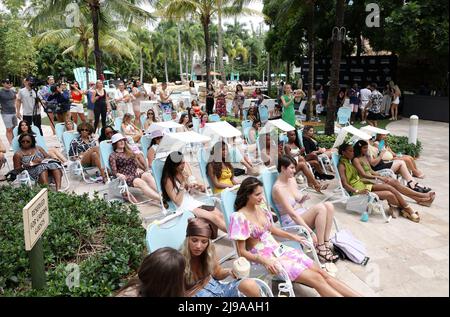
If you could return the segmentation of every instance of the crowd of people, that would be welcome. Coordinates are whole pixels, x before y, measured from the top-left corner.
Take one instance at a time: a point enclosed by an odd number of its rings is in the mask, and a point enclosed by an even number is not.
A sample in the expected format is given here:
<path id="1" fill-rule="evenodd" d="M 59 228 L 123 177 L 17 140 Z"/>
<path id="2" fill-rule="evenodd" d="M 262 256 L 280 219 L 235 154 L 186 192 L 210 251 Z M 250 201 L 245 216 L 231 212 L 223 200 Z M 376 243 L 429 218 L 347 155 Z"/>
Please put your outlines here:
<path id="1" fill-rule="evenodd" d="M 223 139 L 208 146 L 209 156 L 206 171 L 214 195 L 238 187 L 234 213 L 227 223 L 222 210 L 215 205 L 209 205 L 197 198 L 195 194 L 207 191 L 207 187 L 196 180 L 191 166 L 182 152 L 174 152 L 165 157 L 159 191 L 152 171 L 165 131 L 154 126 L 166 115 L 181 125 L 176 132 L 193 131 L 196 119 L 200 134 L 213 113 L 223 117 L 231 115 L 244 120 L 243 106 L 247 97 L 241 84 L 235 87 L 232 109 L 227 109 L 226 104 L 230 93 L 223 84 L 207 87 L 203 104 L 193 82 L 189 84 L 191 104 L 186 106 L 182 100 L 175 104 L 165 82 L 159 91 L 154 84 L 148 93 L 138 80 L 128 90 L 124 82 L 119 83 L 114 96 L 110 96 L 100 81 L 89 83 L 89 89 L 84 92 L 76 81 L 68 88 L 66 83 L 55 83 L 53 77 L 49 76 L 46 85 L 36 93 L 31 78 L 25 78 L 24 87 L 16 93 L 12 90 L 10 81 L 4 79 L 0 97 L 2 115 L 7 131 L 7 138 L 12 147 L 15 128 L 19 147 L 13 157 L 14 170 L 26 170 L 32 179 L 41 184 L 55 183 L 55 190 L 60 190 L 64 168 L 77 159 L 83 167 L 96 167 L 99 171 L 98 182 L 106 182 L 108 177 L 101 161 L 100 142 L 109 141 L 113 150 L 108 158 L 111 176 L 122 180 L 130 187 L 137 189 L 148 199 L 165 206 L 171 203 L 179 209 L 192 211 L 195 217 L 188 222 L 185 244 L 180 251 L 167 248 L 159 249 L 145 258 L 138 272 L 138 276 L 119 292 L 119 296 L 247 296 L 256 297 L 262 294 L 258 281 L 251 279 L 240 279 L 230 270 L 223 268 L 218 262 L 212 241 L 217 237 L 217 229 L 228 233 L 229 238 L 235 241 L 240 255 L 249 261 L 263 265 L 270 274 L 277 275 L 281 268 L 287 272 L 290 280 L 312 287 L 322 296 L 361 296 L 357 292 L 329 274 L 298 249 L 286 247 L 281 255 L 274 255 L 281 245 L 275 237 L 293 240 L 305 245 L 305 238 L 281 230 L 275 223 L 273 209 L 278 209 L 282 226 L 299 225 L 305 228 L 312 238 L 315 250 L 322 263 L 335 263 L 339 258 L 330 240 L 335 209 L 332 203 L 306 204 L 310 196 L 299 191 L 298 185 L 305 177 L 309 187 L 322 195 L 338 172 L 344 188 L 351 195 L 364 195 L 372 191 L 389 204 L 391 215 L 395 216 L 396 210 L 404 217 L 414 222 L 420 222 L 420 213 L 405 201 L 404 195 L 422 206 L 430 206 L 435 198 L 435 192 L 416 181 L 425 176 L 412 157 L 395 153 L 389 146 L 385 135 L 380 135 L 368 142 L 361 140 L 352 145 L 345 143 L 338 148 L 340 159 L 337 172 L 323 164 L 336 150 L 322 147 L 316 139 L 313 126 L 304 126 L 300 139 L 298 131 L 289 131 L 283 139 L 276 131 L 266 130 L 259 117 L 258 107 L 265 98 L 257 88 L 251 96 L 255 101 L 246 114 L 246 119 L 253 122 L 246 141 L 239 137 L 228 140 Z M 348 102 L 354 113 L 361 110 L 361 119 L 374 123 L 385 109 L 379 105 L 391 103 L 392 118 L 396 119 L 396 106 L 400 95 L 395 87 L 389 86 L 389 103 L 373 84 L 359 91 L 356 86 L 340 95 L 343 100 L 342 107 Z M 64 122 L 66 131 L 78 133 L 69 146 L 67 159 L 57 147 L 46 150 L 38 143 L 42 135 L 40 109 L 37 102 L 38 95 L 50 120 Z M 295 106 L 306 94 L 300 90 L 293 91 L 291 85 L 285 84 L 280 99 L 280 117 L 295 128 L 296 123 Z M 275 168 L 279 174 L 272 189 L 273 207 L 264 198 L 263 184 L 258 179 L 257 160 L 261 160 L 264 168 Z M 159 107 L 141 113 L 140 103 L 145 100 L 158 101 Z M 106 122 L 112 112 L 122 120 L 119 128 Z M 0 165 L 5 164 L 6 147 L 0 142 Z M 240 163 L 245 167 L 243 179 L 238 177 L 235 163 Z M 152 138 L 148 148 L 144 149 L 142 139 L 148 137 Z M 124 195 L 124 199 L 137 204 L 136 197 Z M 316 99 L 321 105 L 324 99 L 319 89 Z M 395 178 L 398 173 L 406 182 L 405 186 Z M 84 95 L 88 111 L 86 117 L 83 104 Z M 233 279 L 228 283 L 220 283 L 227 278 Z M 39 134 L 32 130 L 32 126 L 37 127 Z"/>

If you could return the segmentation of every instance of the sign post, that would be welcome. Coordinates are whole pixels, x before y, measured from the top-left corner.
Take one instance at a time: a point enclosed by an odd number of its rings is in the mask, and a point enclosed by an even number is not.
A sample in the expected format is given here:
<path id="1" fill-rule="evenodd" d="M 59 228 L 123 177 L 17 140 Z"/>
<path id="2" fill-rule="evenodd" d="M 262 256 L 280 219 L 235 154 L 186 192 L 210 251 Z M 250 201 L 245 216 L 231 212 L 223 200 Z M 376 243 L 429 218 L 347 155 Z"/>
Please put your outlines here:
<path id="1" fill-rule="evenodd" d="M 49 222 L 48 201 L 48 189 L 42 189 L 23 209 L 24 236 L 25 244 L 25 250 L 28 251 L 32 277 L 32 285 L 33 289 L 41 289 L 45 287 L 45 273 L 42 242 L 41 237 L 47 227 Z"/>

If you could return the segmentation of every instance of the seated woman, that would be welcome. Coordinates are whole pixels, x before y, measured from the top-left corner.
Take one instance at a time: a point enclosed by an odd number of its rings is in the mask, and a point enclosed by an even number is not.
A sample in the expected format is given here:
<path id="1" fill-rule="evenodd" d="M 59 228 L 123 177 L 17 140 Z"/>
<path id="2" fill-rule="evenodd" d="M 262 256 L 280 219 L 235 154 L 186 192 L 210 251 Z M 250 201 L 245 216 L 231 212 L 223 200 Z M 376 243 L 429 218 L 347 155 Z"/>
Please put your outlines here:
<path id="1" fill-rule="evenodd" d="M 68 120 L 67 119 L 64 123 L 65 127 L 65 131 L 74 131 L 74 123 L 72 121 Z"/>
<path id="2" fill-rule="evenodd" d="M 284 151 L 285 147 L 284 142 L 279 141 L 277 146 L 276 139 L 277 137 L 272 138 L 269 133 L 265 133 L 265 143 L 261 141 L 262 139 L 260 138 L 261 158 L 266 166 L 278 166 L 278 158 L 284 155 Z M 315 178 L 305 161 L 300 160 L 296 165 L 296 173 L 302 172 L 305 176 L 307 178 L 308 186 L 313 188 L 319 193 L 328 188 L 328 184 L 320 184 Z M 277 152 L 274 151 L 275 147 L 279 148 Z"/>
<path id="3" fill-rule="evenodd" d="M 376 140 L 373 144 L 378 147 L 379 143 L 383 140 L 385 145 L 384 144 L 384 148 L 388 151 L 384 154 L 383 160 L 401 160 L 405 162 L 406 164 L 408 169 L 411 170 L 414 177 L 422 179 L 425 177 L 424 173 L 418 169 L 415 160 L 412 156 L 399 154 L 394 153 L 387 143 L 387 135 L 381 134 L 377 134 L 376 136 Z"/>
<path id="4" fill-rule="evenodd" d="M 329 180 L 334 179 L 334 176 L 332 175 L 325 174 L 320 163 L 317 155 L 313 154 L 308 154 L 304 159 L 301 155 L 305 153 L 305 148 L 301 147 L 298 138 L 296 131 L 287 131 L 288 142 L 285 146 L 284 150 L 286 154 L 291 156 L 296 159 L 298 163 L 303 162 L 307 162 L 313 167 L 315 171 L 314 176 L 322 180 Z"/>
<path id="5" fill-rule="evenodd" d="M 304 284 L 313 288 L 322 296 L 338 297 L 345 296 L 360 296 L 359 294 L 320 268 L 307 256 L 300 250 L 286 246 L 280 247 L 280 243 L 275 240 L 274 236 L 304 243 L 305 239 L 300 236 L 284 231 L 273 224 L 270 212 L 261 207 L 264 195 L 262 182 L 253 177 L 247 177 L 240 186 L 235 203 L 236 212 L 231 215 L 229 227 L 229 238 L 237 241 L 237 249 L 239 254 L 252 262 L 264 265 L 269 272 L 274 275 L 278 274 L 281 267 L 286 271 L 291 281 Z"/>
<path id="6" fill-rule="evenodd" d="M 6 148 L 0 138 L 0 171 L 6 163 L 7 161 L 5 156 L 6 150 Z M 6 180 L 6 177 L 4 175 L 0 175 L 0 181 L 2 181 Z"/>
<path id="7" fill-rule="evenodd" d="M 318 256 L 322 262 L 336 262 L 339 257 L 333 254 L 331 248 L 332 244 L 329 241 L 331 230 L 333 224 L 334 208 L 332 203 L 328 202 L 317 204 L 309 208 L 305 208 L 303 204 L 309 198 L 308 194 L 303 196 L 299 193 L 295 179 L 296 167 L 296 162 L 292 157 L 284 155 L 278 160 L 278 169 L 279 175 L 272 189 L 272 196 L 275 204 L 280 213 L 281 217 L 280 221 L 283 226 L 301 225 L 307 229 L 313 239 L 316 246 Z M 316 228 L 317 236 L 312 230 Z"/>
<path id="8" fill-rule="evenodd" d="M 211 241 L 217 237 L 217 230 L 214 225 L 202 218 L 191 218 L 189 220 L 186 232 L 186 238 L 181 251 L 185 259 L 186 264 L 185 275 L 185 283 L 188 297 L 239 297 L 239 292 L 248 297 L 260 297 L 260 290 L 258 285 L 253 279 L 247 278 L 242 280 L 237 278 L 231 269 L 225 269 L 220 266 L 214 247 Z M 233 282 L 225 283 L 218 282 L 230 276 L 233 278 Z"/>
<path id="9" fill-rule="evenodd" d="M 112 175 L 125 181 L 128 186 L 141 189 L 144 194 L 147 198 L 159 201 L 160 199 L 153 176 L 148 172 L 144 172 L 146 168 L 132 151 L 127 144 L 126 138 L 121 133 L 117 133 L 113 135 L 111 140 L 114 151 L 109 157 L 109 161 L 112 171 Z M 131 202 L 136 203 L 138 202 L 131 194 L 130 196 Z"/>
<path id="10" fill-rule="evenodd" d="M 83 122 L 78 125 L 77 130 L 79 134 L 79 137 L 73 140 L 70 145 L 69 153 L 69 157 L 79 157 L 83 166 L 96 166 L 99 170 L 104 183 L 106 179 L 106 176 L 102 167 L 100 157 L 99 148 L 93 136 L 94 128 L 88 122 Z"/>
<path id="11" fill-rule="evenodd" d="M 251 175 L 256 176 L 259 174 L 257 168 L 253 164 L 250 158 L 246 153 L 246 149 L 251 152 L 250 146 L 245 145 L 241 137 L 233 137 L 229 145 L 229 150 L 231 158 L 231 162 L 239 163 L 245 166 L 247 175 Z M 256 151 L 256 147 L 254 147 L 253 151 Z"/>
<path id="12" fill-rule="evenodd" d="M 390 185 L 396 189 L 401 193 L 406 196 L 416 201 L 419 205 L 430 206 L 435 198 L 435 192 L 421 193 L 417 192 L 403 185 L 395 179 L 388 177 L 384 177 L 380 174 L 374 171 L 373 171 L 367 158 L 368 154 L 368 144 L 365 140 L 360 140 L 353 145 L 354 151 L 354 155 L 353 164 L 357 170 L 360 177 L 363 179 L 379 181 Z"/>
<path id="13" fill-rule="evenodd" d="M 261 122 L 258 120 L 254 120 L 251 127 L 248 132 L 248 144 L 255 144 L 260 132 L 261 128 Z"/>
<path id="14" fill-rule="evenodd" d="M 107 127 L 102 127 L 98 141 L 100 143 L 103 141 L 107 140 L 111 140 L 112 136 L 117 133 L 112 126 L 105 126 Z"/>
<path id="15" fill-rule="evenodd" d="M 374 171 L 380 171 L 386 169 L 390 169 L 396 174 L 401 176 L 407 182 L 407 186 L 411 189 L 418 192 L 426 193 L 432 189 L 419 184 L 417 181 L 416 182 L 410 173 L 406 164 L 404 160 L 396 160 L 384 161 L 383 158 L 391 158 L 385 156 L 387 153 L 387 149 L 383 148 L 380 152 L 377 147 L 372 140 L 369 140 L 368 149 L 368 160 Z"/>
<path id="16" fill-rule="evenodd" d="M 59 161 L 64 165 L 68 164 L 66 157 L 62 154 L 60 150 L 54 147 L 50 147 L 52 148 L 48 148 L 48 152 L 47 154 L 52 158 Z M 17 127 L 17 135 L 19 136 L 22 134 L 31 134 L 35 136 L 36 137 L 32 130 L 27 121 L 20 121 L 18 126 Z M 72 131 L 73 129 L 73 124 L 72 126 Z"/>
<path id="17" fill-rule="evenodd" d="M 256 88 L 253 94 L 252 95 L 253 98 L 256 99 L 257 99 L 256 104 L 258 106 L 263 102 L 264 98 L 264 97 L 260 88 Z"/>
<path id="18" fill-rule="evenodd" d="M 198 100 L 192 100 L 191 103 L 191 108 L 194 112 L 195 116 L 199 117 L 201 114 L 201 108 L 197 101 Z"/>
<path id="19" fill-rule="evenodd" d="M 207 113 L 202 113 L 200 119 L 200 123 L 199 127 L 200 129 L 204 129 L 206 125 L 206 123 L 208 123 L 209 118 Z"/>
<path id="20" fill-rule="evenodd" d="M 181 115 L 178 123 L 182 125 L 182 127 L 178 128 L 177 127 L 177 132 L 187 132 L 192 130 L 192 125 L 189 121 L 189 117 L 187 113 L 182 113 Z"/>
<path id="21" fill-rule="evenodd" d="M 126 113 L 123 118 L 122 125 L 121 123 L 121 128 L 125 136 L 128 136 L 132 138 L 135 143 L 139 142 L 143 134 L 141 130 L 132 122 L 132 118 L 131 114 L 127 113 Z"/>
<path id="22" fill-rule="evenodd" d="M 255 121 L 259 121 L 259 115 L 256 107 L 255 106 L 251 106 L 248 110 L 247 116 L 247 120 L 249 120 L 255 122 Z"/>
<path id="23" fill-rule="evenodd" d="M 330 149 L 321 148 L 318 146 L 318 142 L 314 139 L 314 127 L 312 126 L 305 126 L 303 129 L 303 146 L 304 144 L 306 154 L 316 154 L 314 155 L 326 154 L 330 159 L 332 155 L 332 150 Z"/>
<path id="24" fill-rule="evenodd" d="M 226 232 L 226 225 L 222 214 L 218 209 L 213 206 L 204 205 L 201 201 L 196 200 L 191 194 L 192 189 L 193 190 L 205 191 L 205 187 L 201 184 L 189 182 L 189 177 L 185 171 L 185 164 L 182 152 L 172 152 L 166 159 L 163 169 L 161 183 L 163 199 L 166 201 L 172 201 L 179 209 L 192 211 L 196 217 L 204 218 L 210 221 L 220 228 L 222 231 Z"/>
<path id="25" fill-rule="evenodd" d="M 233 167 L 230 161 L 227 143 L 223 142 L 217 142 L 213 147 L 210 153 L 209 162 L 207 166 L 207 172 L 208 176 L 211 180 L 214 186 L 213 190 L 214 194 L 220 193 L 226 188 L 230 188 L 240 183 L 234 176 Z"/>
<path id="26" fill-rule="evenodd" d="M 146 256 L 142 262 L 137 272 L 138 276 L 130 280 L 128 284 L 118 291 L 117 297 L 185 297 L 184 278 L 184 273 L 186 264 L 183 255 L 178 251 L 172 248 L 164 247 L 157 250 Z"/>
<path id="27" fill-rule="evenodd" d="M 149 168 L 151 169 L 152 163 L 156 156 L 157 150 L 160 143 L 162 139 L 163 135 L 162 131 L 158 130 L 154 130 L 151 134 L 151 142 L 147 152 L 147 159 Z"/>
<path id="28" fill-rule="evenodd" d="M 33 134 L 25 133 L 20 135 L 18 140 L 19 142 L 20 150 L 15 153 L 13 157 L 14 169 L 19 169 L 27 170 L 31 178 L 35 181 L 45 185 L 49 185 L 49 175 L 53 177 L 55 183 L 56 191 L 59 191 L 61 187 L 62 173 L 62 167 L 57 161 L 43 161 L 50 158 L 50 157 L 41 147 L 36 145 L 36 140 Z"/>
<path id="29" fill-rule="evenodd" d="M 148 130 L 151 125 L 155 122 L 159 122 L 158 121 L 156 117 L 153 109 L 149 109 L 147 112 L 146 116 L 147 116 L 145 123 L 144 121 L 144 125 L 143 129 L 146 131 Z"/>
<path id="30" fill-rule="evenodd" d="M 387 200 L 390 207 L 390 214 L 393 215 L 393 208 L 398 207 L 400 208 L 402 216 L 414 222 L 419 222 L 420 218 L 419 213 L 411 208 L 404 199 L 400 192 L 389 184 L 374 184 L 362 181 L 354 165 L 351 163 L 354 157 L 354 151 L 352 146 L 344 142 L 339 148 L 339 153 L 341 157 L 339 162 L 338 169 L 344 189 L 352 195 L 355 194 L 366 194 L 370 192 L 376 193 L 381 200 Z"/>

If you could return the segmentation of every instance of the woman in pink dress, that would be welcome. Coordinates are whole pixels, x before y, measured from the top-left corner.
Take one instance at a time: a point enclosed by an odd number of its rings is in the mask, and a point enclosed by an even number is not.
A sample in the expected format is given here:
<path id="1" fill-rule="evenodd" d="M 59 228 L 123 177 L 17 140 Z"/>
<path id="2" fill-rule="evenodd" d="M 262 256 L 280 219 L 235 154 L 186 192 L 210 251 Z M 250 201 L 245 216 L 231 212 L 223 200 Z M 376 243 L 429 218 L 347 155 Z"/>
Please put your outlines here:
<path id="1" fill-rule="evenodd" d="M 228 93 L 226 91 L 223 84 L 220 84 L 218 92 L 216 94 L 216 105 L 215 110 L 216 108 L 216 113 L 221 117 L 226 117 L 227 113 L 226 106 L 226 97 Z"/>
<path id="2" fill-rule="evenodd" d="M 237 240 L 238 253 L 250 261 L 264 265 L 271 274 L 278 274 L 280 266 L 286 271 L 291 281 L 304 284 L 313 288 L 322 296 L 331 297 L 355 297 L 362 296 L 320 268 L 307 256 L 301 250 L 282 245 L 274 239 L 274 235 L 279 237 L 304 243 L 305 239 L 300 236 L 289 233 L 273 225 L 271 213 L 265 209 L 261 207 L 264 195 L 263 190 L 263 184 L 257 179 L 252 176 L 243 181 L 237 194 L 235 205 L 236 212 L 230 217 L 229 232 L 230 239 Z"/>

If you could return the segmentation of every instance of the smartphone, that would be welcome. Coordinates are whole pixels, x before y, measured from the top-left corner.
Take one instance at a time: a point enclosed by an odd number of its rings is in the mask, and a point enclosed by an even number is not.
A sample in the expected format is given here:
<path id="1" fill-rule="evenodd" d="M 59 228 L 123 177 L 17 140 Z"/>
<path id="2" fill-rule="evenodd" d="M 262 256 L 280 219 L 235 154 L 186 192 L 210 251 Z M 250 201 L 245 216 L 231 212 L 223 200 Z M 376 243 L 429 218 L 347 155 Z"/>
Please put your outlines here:
<path id="1" fill-rule="evenodd" d="M 212 211 L 216 208 L 213 206 L 203 205 L 199 208 L 202 209 L 203 209 L 207 211 Z"/>
<path id="2" fill-rule="evenodd" d="M 273 253 L 275 256 L 276 257 L 280 257 L 286 250 L 285 246 L 282 244 L 280 244 L 278 248 L 273 251 Z"/>
<path id="3" fill-rule="evenodd" d="M 385 146 L 385 141 L 383 140 L 382 139 L 379 143 L 378 147 L 379 151 L 382 151 Z"/>

